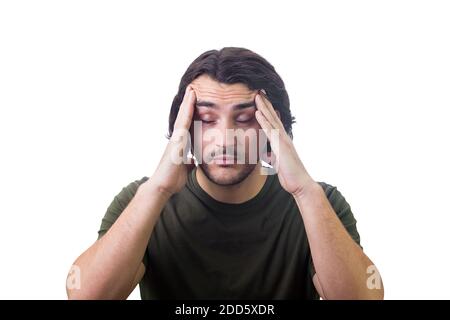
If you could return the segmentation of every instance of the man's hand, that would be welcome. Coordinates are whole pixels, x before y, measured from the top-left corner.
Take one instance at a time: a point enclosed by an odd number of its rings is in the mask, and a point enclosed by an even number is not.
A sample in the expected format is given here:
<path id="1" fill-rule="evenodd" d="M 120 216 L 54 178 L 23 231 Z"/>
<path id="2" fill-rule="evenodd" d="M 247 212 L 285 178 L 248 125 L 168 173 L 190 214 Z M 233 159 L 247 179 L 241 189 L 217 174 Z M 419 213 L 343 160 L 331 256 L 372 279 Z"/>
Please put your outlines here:
<path id="1" fill-rule="evenodd" d="M 186 183 L 187 179 L 187 174 L 195 167 L 193 159 L 186 159 L 189 148 L 188 142 L 190 141 L 189 129 L 192 121 L 194 110 L 194 104 L 196 100 L 195 92 L 190 85 L 188 85 L 175 122 L 173 133 L 170 139 L 156 170 L 149 181 L 154 186 L 160 191 L 164 192 L 169 196 L 180 191 Z"/>
<path id="2" fill-rule="evenodd" d="M 156 170 L 149 180 L 140 185 L 136 193 L 117 219 L 105 234 L 78 257 L 73 265 L 79 268 L 81 276 L 77 287 L 67 286 L 68 299 L 126 299 L 145 274 L 145 267 L 142 261 L 155 225 L 169 197 L 182 189 L 186 182 L 188 172 L 194 165 L 185 160 L 190 136 L 189 129 L 192 121 L 195 97 L 194 91 L 188 85 L 174 126 L 174 131 Z"/>
<path id="3" fill-rule="evenodd" d="M 264 90 L 260 90 L 264 93 L 259 92 L 255 97 L 255 101 L 257 109 L 255 116 L 261 127 L 264 131 L 271 145 L 270 163 L 275 169 L 278 174 L 281 186 L 288 192 L 296 196 L 300 195 L 306 187 L 315 184 L 313 180 L 309 175 L 303 165 L 296 151 L 291 139 L 285 130 L 281 121 L 266 95 Z"/>
<path id="4" fill-rule="evenodd" d="M 272 153 L 269 158 L 271 163 L 277 171 L 280 183 L 285 190 L 293 194 L 304 222 L 316 272 L 313 279 L 314 285 L 324 299 L 383 299 L 384 293 L 383 287 L 372 290 L 367 286 L 367 269 L 374 267 L 373 263 L 351 237 L 338 217 L 322 189 L 309 175 L 305 169 L 296 151 L 292 142 L 276 112 L 264 93 L 259 93 L 255 98 L 257 109 L 255 115 L 271 144 Z"/>

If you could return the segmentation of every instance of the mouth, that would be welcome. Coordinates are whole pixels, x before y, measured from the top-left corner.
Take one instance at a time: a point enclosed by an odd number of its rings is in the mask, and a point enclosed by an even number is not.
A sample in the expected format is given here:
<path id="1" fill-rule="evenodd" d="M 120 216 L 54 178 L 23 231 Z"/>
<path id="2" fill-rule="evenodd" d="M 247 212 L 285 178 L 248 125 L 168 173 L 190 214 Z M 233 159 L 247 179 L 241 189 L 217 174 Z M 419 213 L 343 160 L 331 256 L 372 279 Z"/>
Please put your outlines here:
<path id="1" fill-rule="evenodd" d="M 236 159 L 234 156 L 226 155 L 221 155 L 213 158 L 213 161 L 215 164 L 224 166 L 225 165 L 229 166 L 230 165 L 236 164 Z"/>

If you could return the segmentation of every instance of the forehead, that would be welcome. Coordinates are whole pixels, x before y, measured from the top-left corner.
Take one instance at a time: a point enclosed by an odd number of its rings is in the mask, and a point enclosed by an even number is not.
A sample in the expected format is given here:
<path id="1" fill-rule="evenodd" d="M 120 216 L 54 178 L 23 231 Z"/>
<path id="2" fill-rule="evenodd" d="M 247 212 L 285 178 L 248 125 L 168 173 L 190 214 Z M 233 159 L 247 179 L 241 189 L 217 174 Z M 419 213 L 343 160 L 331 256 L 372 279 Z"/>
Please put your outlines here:
<path id="1" fill-rule="evenodd" d="M 207 75 L 202 75 L 191 82 L 191 86 L 192 86 L 196 94 L 198 100 L 211 101 L 220 104 L 238 103 L 243 102 L 247 102 L 251 100 L 256 96 L 257 90 L 250 90 L 245 84 L 239 83 L 231 84 L 227 84 L 221 83 L 213 79 Z"/>

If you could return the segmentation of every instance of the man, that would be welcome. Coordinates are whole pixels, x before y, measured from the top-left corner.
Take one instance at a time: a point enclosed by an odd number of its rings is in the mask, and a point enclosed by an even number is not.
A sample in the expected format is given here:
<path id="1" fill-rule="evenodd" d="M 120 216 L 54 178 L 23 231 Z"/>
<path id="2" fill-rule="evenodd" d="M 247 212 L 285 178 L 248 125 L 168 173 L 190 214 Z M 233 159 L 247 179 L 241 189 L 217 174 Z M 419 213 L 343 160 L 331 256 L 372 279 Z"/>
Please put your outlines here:
<path id="1" fill-rule="evenodd" d="M 128 185 L 115 197 L 102 221 L 98 240 L 73 263 L 80 272 L 80 286 L 66 288 L 70 299 L 125 299 L 139 282 L 142 299 L 310 299 L 375 299 L 383 299 L 384 290 L 376 269 L 359 244 L 359 236 L 350 206 L 335 187 L 311 179 L 292 143 L 292 118 L 289 107 L 289 99 L 283 82 L 271 64 L 255 53 L 243 48 L 228 47 L 203 53 L 191 64 L 182 78 L 170 112 L 169 127 L 169 142 L 156 170 L 150 178 L 145 177 Z M 263 159 L 273 166 L 272 172 L 261 164 Z M 192 150 L 196 163 L 186 156 L 188 150 Z M 263 135 L 249 133 L 263 130 Z M 376 276 L 375 284 L 368 279 Z"/>

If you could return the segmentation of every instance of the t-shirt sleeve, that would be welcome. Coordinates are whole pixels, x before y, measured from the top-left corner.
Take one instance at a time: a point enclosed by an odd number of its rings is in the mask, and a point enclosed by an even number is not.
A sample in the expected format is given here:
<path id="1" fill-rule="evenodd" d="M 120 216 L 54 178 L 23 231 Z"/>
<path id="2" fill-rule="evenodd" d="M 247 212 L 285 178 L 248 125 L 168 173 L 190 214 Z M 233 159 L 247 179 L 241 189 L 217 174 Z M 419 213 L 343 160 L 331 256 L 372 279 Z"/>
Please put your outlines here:
<path id="1" fill-rule="evenodd" d="M 349 204 L 344 197 L 336 187 L 328 184 L 324 182 L 318 182 L 322 187 L 329 201 L 338 217 L 349 234 L 358 245 L 362 248 L 360 241 L 360 237 L 356 226 L 357 222 L 352 212 L 351 208 Z M 315 274 L 315 270 L 313 262 L 311 256 L 310 261 L 310 273 L 311 277 Z"/>
<path id="2" fill-rule="evenodd" d="M 101 222 L 100 227 L 98 231 L 98 239 L 100 239 L 110 228 L 128 205 L 136 193 L 139 186 L 143 183 L 148 180 L 148 177 L 143 177 L 142 179 L 132 182 L 126 186 L 114 197 L 112 201 L 108 207 L 104 216 Z M 144 259 L 144 263 L 146 267 L 146 265 L 145 254 Z"/>

